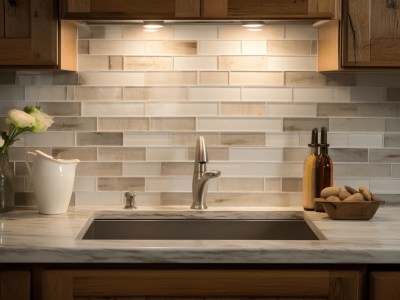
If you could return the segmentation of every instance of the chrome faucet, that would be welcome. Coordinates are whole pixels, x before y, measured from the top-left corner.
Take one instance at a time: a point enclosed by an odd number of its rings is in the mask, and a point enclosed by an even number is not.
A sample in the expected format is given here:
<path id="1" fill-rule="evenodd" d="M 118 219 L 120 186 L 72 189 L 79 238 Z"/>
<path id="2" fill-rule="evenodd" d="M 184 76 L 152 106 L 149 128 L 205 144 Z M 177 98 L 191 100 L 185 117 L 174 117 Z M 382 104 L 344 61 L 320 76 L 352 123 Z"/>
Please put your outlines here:
<path id="1" fill-rule="evenodd" d="M 204 138 L 203 136 L 199 136 L 197 140 L 194 167 L 194 171 L 192 185 L 192 190 L 193 202 L 191 206 L 192 209 L 207 209 L 206 199 L 208 187 L 208 183 L 209 179 L 215 178 L 221 175 L 221 171 L 207 171 L 208 156 Z"/>

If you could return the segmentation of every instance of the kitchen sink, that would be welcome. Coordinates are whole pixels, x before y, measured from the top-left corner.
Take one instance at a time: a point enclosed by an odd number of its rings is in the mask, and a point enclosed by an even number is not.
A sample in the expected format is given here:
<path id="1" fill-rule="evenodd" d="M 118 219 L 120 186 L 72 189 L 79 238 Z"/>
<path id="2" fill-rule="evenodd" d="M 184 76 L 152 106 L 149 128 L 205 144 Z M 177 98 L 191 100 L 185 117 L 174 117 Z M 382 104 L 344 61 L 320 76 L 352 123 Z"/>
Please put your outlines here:
<path id="1" fill-rule="evenodd" d="M 88 240 L 318 240 L 318 238 L 314 233 L 305 220 L 272 220 L 268 219 L 264 220 L 232 219 L 128 219 L 94 219 L 81 239 Z"/>

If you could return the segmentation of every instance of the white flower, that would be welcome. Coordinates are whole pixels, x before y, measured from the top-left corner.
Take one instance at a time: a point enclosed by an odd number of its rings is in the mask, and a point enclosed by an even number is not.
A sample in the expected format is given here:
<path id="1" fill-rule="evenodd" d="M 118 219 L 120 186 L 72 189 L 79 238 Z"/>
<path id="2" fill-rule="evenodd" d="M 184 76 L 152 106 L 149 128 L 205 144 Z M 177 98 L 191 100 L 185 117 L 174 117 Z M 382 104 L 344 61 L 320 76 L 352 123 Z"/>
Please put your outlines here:
<path id="1" fill-rule="evenodd" d="M 11 124 L 18 128 L 23 128 L 32 127 L 35 123 L 35 118 L 32 116 L 21 110 L 16 109 L 12 109 L 8 111 L 8 116 L 5 121 L 7 124 Z"/>
<path id="2" fill-rule="evenodd" d="M 5 141 L 0 135 L 0 147 L 2 147 L 4 145 Z"/>
<path id="3" fill-rule="evenodd" d="M 35 107 L 34 107 L 30 110 L 29 114 L 35 119 L 35 123 L 32 129 L 33 132 L 45 132 L 54 122 L 52 118 L 50 116 L 43 112 L 39 109 Z"/>

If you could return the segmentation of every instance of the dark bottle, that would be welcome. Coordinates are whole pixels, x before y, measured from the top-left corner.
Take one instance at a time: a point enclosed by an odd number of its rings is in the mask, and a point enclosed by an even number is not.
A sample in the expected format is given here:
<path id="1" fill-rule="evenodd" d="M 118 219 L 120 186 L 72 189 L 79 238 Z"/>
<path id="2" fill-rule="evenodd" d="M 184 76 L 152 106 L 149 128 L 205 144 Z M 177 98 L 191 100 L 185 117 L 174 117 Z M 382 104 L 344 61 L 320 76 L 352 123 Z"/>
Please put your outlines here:
<path id="1" fill-rule="evenodd" d="M 333 163 L 331 159 L 328 154 L 328 149 L 329 145 L 327 142 L 327 131 L 326 127 L 322 127 L 321 132 L 321 144 L 319 145 L 320 149 L 320 153 L 317 160 L 316 167 L 316 197 L 320 197 L 321 192 L 325 187 L 333 186 Z M 316 211 L 324 211 L 322 205 L 316 205 Z"/>

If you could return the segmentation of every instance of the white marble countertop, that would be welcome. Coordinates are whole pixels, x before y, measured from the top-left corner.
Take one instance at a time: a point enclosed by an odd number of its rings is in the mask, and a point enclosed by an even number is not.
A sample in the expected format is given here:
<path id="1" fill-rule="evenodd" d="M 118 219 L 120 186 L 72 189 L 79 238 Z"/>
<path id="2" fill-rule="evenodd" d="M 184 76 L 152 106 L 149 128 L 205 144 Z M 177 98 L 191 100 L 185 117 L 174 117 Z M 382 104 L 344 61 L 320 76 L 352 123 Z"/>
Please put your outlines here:
<path id="1" fill-rule="evenodd" d="M 0 214 L 0 263 L 308 263 L 339 263 L 343 264 L 358 263 L 368 264 L 387 263 L 400 264 L 400 208 L 392 207 L 381 207 L 370 221 L 335 221 L 328 218 L 325 213 L 303 212 L 302 208 L 243 208 L 211 208 L 206 211 L 194 211 L 184 207 L 151 207 L 128 211 L 118 208 L 112 209 L 80 208 L 72 209 L 67 214 L 57 215 L 40 215 L 34 210 L 21 210 Z M 303 217 L 322 240 L 284 240 L 247 241 L 239 240 L 88 240 L 81 240 L 82 228 L 87 227 L 91 219 L 96 218 L 218 218 L 234 219 L 239 218 L 261 219 L 266 218 L 280 219 Z"/>

